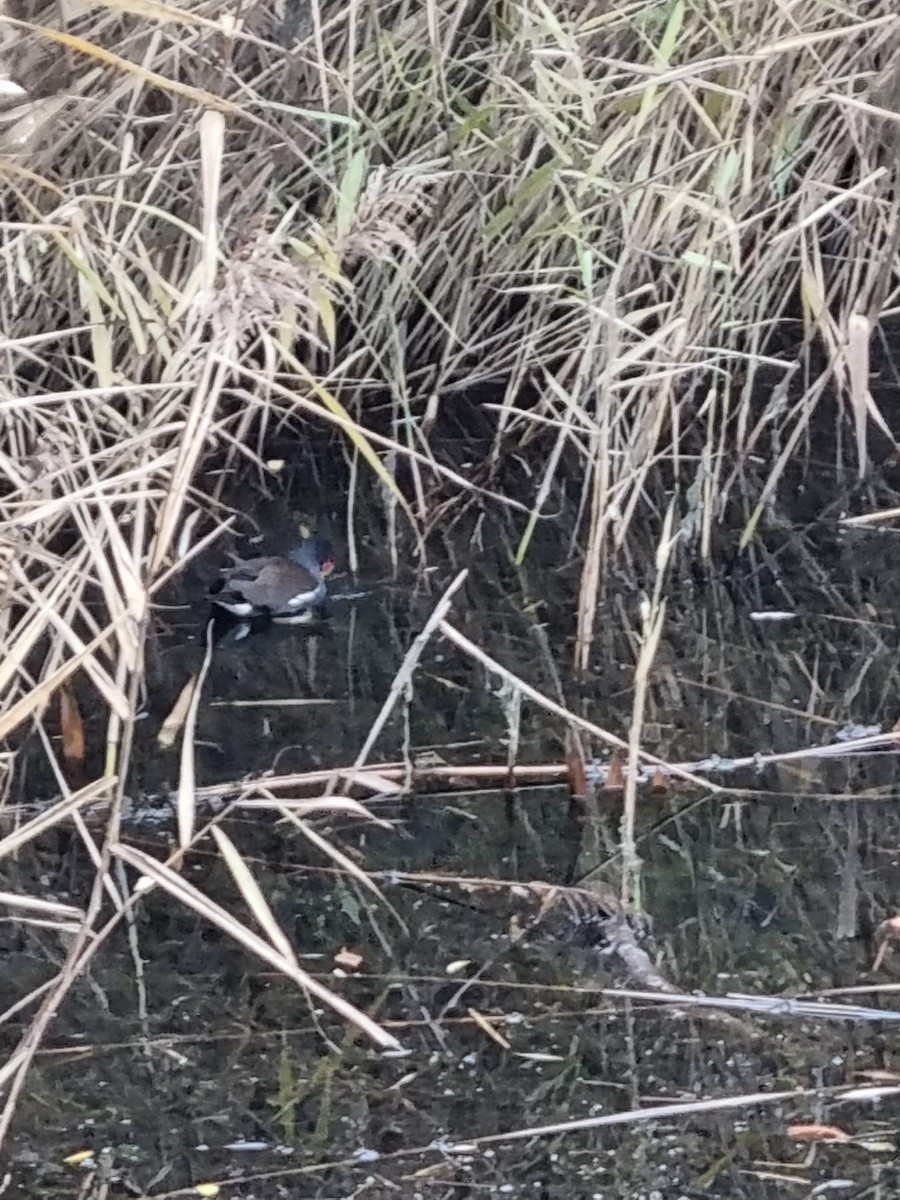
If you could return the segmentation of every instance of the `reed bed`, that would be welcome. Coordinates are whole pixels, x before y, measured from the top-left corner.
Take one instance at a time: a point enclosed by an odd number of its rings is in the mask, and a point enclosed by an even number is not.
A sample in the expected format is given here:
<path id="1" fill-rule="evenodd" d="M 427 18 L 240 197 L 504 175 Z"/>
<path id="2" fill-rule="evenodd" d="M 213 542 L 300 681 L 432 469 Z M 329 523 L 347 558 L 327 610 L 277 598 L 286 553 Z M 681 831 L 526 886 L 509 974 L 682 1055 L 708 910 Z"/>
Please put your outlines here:
<path id="1" fill-rule="evenodd" d="M 638 515 L 658 530 L 660 572 L 675 552 L 709 555 L 713 531 L 750 455 L 765 462 L 766 486 L 750 503 L 746 539 L 788 462 L 799 454 L 822 396 L 838 393 L 855 421 L 855 439 L 834 450 L 864 466 L 867 423 L 881 420 L 867 391 L 869 340 L 896 302 L 899 15 L 893 2 L 587 3 L 556 0 L 471 5 L 458 0 L 265 6 L 131 4 L 124 0 L 46 7 L 22 2 L 2 9 L 0 289 L 0 553 L 2 560 L 0 723 L 4 793 L 9 794 L 23 738 L 41 738 L 63 797 L 49 817 L 0 842 L 0 860 L 57 821 L 76 821 L 97 863 L 97 883 L 66 966 L 43 999 L 33 1035 L 7 1067 L 11 1101 L 59 996 L 96 950 L 104 896 L 123 920 L 129 905 L 114 863 L 151 866 L 120 840 L 120 815 L 142 682 L 149 611 L 159 590 L 225 523 L 228 474 L 243 463 L 266 477 L 269 438 L 324 427 L 357 469 L 376 472 L 391 510 L 421 537 L 472 489 L 521 510 L 520 560 L 564 473 L 580 490 L 577 526 L 566 532 L 581 563 L 575 666 L 585 666 L 605 565 L 629 544 Z M 105 776 L 73 793 L 47 723 L 78 675 L 107 717 Z M 455 472 L 436 435 L 443 411 L 483 388 L 492 434 L 472 472 Z M 540 457 L 526 490 L 504 493 L 500 467 L 514 448 Z M 101 845 L 77 822 L 80 804 L 103 795 L 111 816 Z M 770 351 L 770 337 L 787 319 L 797 322 L 800 370 Z M 661 468 L 682 497 L 666 516 L 649 507 L 648 483 Z M 189 748 L 182 762 L 181 850 L 195 838 Z M 239 885 L 288 970 L 297 972 L 248 879 Z M 655 597 L 651 622 L 657 638 L 665 606 Z M 772 400 L 759 404 L 760 371 Z M 637 755 L 639 713 L 628 743 Z"/>

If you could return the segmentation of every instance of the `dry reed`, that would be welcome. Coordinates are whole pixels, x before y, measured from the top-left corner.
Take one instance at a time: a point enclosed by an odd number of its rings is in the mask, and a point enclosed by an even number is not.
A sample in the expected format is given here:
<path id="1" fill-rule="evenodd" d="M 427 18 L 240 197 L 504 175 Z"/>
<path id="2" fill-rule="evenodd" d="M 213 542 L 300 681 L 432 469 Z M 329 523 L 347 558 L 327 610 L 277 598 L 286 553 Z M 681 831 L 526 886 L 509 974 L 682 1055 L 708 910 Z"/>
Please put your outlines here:
<path id="1" fill-rule="evenodd" d="M 153 594 L 192 551 L 181 536 L 199 510 L 205 538 L 215 535 L 215 499 L 195 491 L 200 466 L 212 459 L 258 465 L 270 430 L 325 421 L 375 473 L 411 521 L 429 524 L 423 479 L 438 470 L 428 433 L 448 395 L 492 382 L 496 439 L 477 483 L 490 494 L 498 461 L 511 444 L 541 440 L 548 464 L 530 496 L 511 496 L 538 521 L 564 462 L 574 464 L 582 486 L 577 664 L 584 666 L 606 562 L 624 544 L 658 463 L 699 499 L 675 533 L 704 547 L 738 474 L 727 471 L 752 453 L 770 461 L 770 490 L 800 443 L 827 384 L 852 404 L 861 463 L 869 419 L 879 420 L 866 385 L 867 341 L 883 314 L 895 307 L 899 192 L 894 141 L 900 18 L 889 0 L 832 6 L 752 0 L 705 6 L 526 1 L 486 11 L 452 0 L 416 5 L 313 4 L 298 40 L 279 44 L 289 24 L 259 4 L 224 16 L 219 5 L 80 5 L 61 26 L 57 7 L 20 3 L 0 13 L 0 168 L 4 183 L 0 213 L 0 429 L 0 639 L 0 767 L 8 790 L 23 737 L 43 733 L 57 693 L 80 673 L 107 715 L 106 779 L 72 795 L 45 736 L 63 798 L 50 819 L 69 822 L 85 799 L 104 792 L 111 816 L 102 846 L 89 840 L 98 878 L 79 939 L 41 1011 L 47 1015 L 102 941 L 101 900 L 110 896 L 120 916 L 130 903 L 109 867 L 117 860 L 152 869 L 121 843 L 119 825 Z M 827 366 L 790 409 L 778 391 L 764 414 L 750 403 L 759 367 L 788 368 L 765 354 L 767 336 L 789 311 L 801 317 L 805 344 L 823 347 Z M 367 399 L 392 395 L 398 418 L 390 438 L 368 425 Z M 46 1020 L 40 1021 L 9 1069 L 19 1087 Z M 414 464 L 412 495 L 401 494 L 390 465 L 403 455 Z M 275 929 L 264 952 L 297 976 Z M 185 846 L 197 831 L 189 798 L 181 822 Z M 528 552 L 529 518 L 523 513 L 520 558 Z M 21 831 L 40 838 L 45 821 Z"/>

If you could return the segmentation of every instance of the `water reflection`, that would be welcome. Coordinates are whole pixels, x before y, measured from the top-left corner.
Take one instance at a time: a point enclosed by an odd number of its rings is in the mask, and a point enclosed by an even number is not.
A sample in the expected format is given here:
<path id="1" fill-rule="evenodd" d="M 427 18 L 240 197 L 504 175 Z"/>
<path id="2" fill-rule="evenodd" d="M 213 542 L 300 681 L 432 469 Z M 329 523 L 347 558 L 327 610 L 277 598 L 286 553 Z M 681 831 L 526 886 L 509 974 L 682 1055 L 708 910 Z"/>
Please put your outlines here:
<path id="1" fill-rule="evenodd" d="M 238 809 L 225 823 L 305 966 L 386 1024 L 411 1052 L 405 1060 L 380 1060 L 340 1022 L 158 889 L 136 908 L 136 948 L 143 962 L 146 1014 L 139 1012 L 134 943 L 120 930 L 60 1015 L 23 1098 L 13 1150 L 17 1182 L 48 1195 L 71 1193 L 73 1178 L 62 1157 L 86 1145 L 114 1147 L 114 1174 L 127 1189 L 162 1194 L 209 1179 L 242 1180 L 253 1195 L 452 1194 L 473 1190 L 545 1196 L 775 1196 L 771 1175 L 788 1173 L 808 1190 L 836 1175 L 835 1158 L 807 1155 L 784 1135 L 788 1123 L 815 1117 L 820 1103 L 806 1098 L 741 1112 L 607 1128 L 450 1153 L 444 1143 L 674 1100 L 850 1083 L 894 1064 L 872 1025 L 676 1010 L 600 996 L 600 988 L 631 982 L 624 964 L 595 932 L 618 902 L 620 794 L 599 794 L 582 803 L 558 786 L 485 791 L 446 782 L 419 796 L 386 796 L 377 808 L 390 830 L 337 816 L 314 824 L 379 881 L 380 900 L 290 825 Z M 453 554 L 435 549 L 430 573 L 407 561 L 395 575 L 371 538 L 359 580 L 336 578 L 328 619 L 308 628 L 268 626 L 215 646 L 197 734 L 197 777 L 204 784 L 353 763 L 410 644 L 460 561 L 472 567 L 453 622 L 506 665 L 553 698 L 623 736 L 629 727 L 636 624 L 634 589 L 608 584 L 590 674 L 576 681 L 569 671 L 577 572 L 551 530 L 522 571 L 512 568 L 503 531 L 473 554 L 470 529 L 460 526 Z M 892 912 L 900 880 L 894 756 L 767 768 L 740 797 L 710 799 L 673 788 L 640 796 L 637 834 L 647 926 L 633 922 L 635 940 L 660 976 L 682 991 L 804 994 L 868 981 L 877 923 Z M 644 739 L 648 750 L 678 759 L 799 747 L 830 739 L 845 720 L 888 718 L 899 642 L 878 614 L 889 609 L 890 585 L 871 576 L 862 608 L 858 563 L 842 545 L 824 578 L 807 542 L 788 536 L 719 580 L 679 566 L 671 582 L 667 631 L 654 670 Z M 436 638 L 373 751 L 376 763 L 435 749 L 448 763 L 505 762 L 509 717 L 487 672 Z M 178 780 L 178 755 L 157 748 L 158 725 L 204 653 L 203 561 L 162 602 L 148 660 L 148 719 L 140 726 L 133 792 L 159 797 Z M 80 842 L 57 832 L 53 846 L 9 867 L 4 887 L 82 902 L 93 871 Z M 897 1101 L 826 1108 L 827 1118 L 888 1145 L 887 1151 L 841 1147 L 840 1173 L 861 1188 L 895 1175 L 890 1130 Z M 62 948 L 37 930 L 9 924 L 0 933 L 0 1011 L 52 974 Z M 521 762 L 561 762 L 566 728 L 526 701 L 518 744 Z M 187 859 L 186 878 L 253 923 L 211 841 Z M 597 911 L 590 915 L 544 885 L 569 885 L 590 870 Z M 773 601 L 799 612 L 792 626 L 760 628 L 748 613 Z M 166 853 L 159 829 L 133 828 L 128 835 L 153 853 Z M 898 959 L 888 953 L 877 981 L 894 979 Z M 334 974 L 343 949 L 356 965 Z M 18 1029 L 14 1019 L 2 1031 L 8 1049 Z"/>

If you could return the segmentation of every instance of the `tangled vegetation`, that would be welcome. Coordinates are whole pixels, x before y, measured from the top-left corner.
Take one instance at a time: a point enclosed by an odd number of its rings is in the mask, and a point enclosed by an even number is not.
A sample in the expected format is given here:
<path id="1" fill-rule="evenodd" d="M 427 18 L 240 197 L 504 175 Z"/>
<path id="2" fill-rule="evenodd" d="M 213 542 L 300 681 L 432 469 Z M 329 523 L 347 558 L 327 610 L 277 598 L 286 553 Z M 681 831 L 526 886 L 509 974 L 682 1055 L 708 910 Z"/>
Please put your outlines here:
<path id="1" fill-rule="evenodd" d="M 424 539 L 452 504 L 471 494 L 521 507 L 520 559 L 564 469 L 579 482 L 577 668 L 587 661 L 603 571 L 648 512 L 647 480 L 662 468 L 680 497 L 670 513 L 648 513 L 666 554 L 676 533 L 693 555 L 709 556 L 713 531 L 751 455 L 765 462 L 766 484 L 746 508 L 745 541 L 788 462 L 798 455 L 821 397 L 837 393 L 856 423 L 854 453 L 864 465 L 867 424 L 883 424 L 868 392 L 868 352 L 881 318 L 895 307 L 900 200 L 896 151 L 900 17 L 890 0 L 828 5 L 757 0 L 585 3 L 581 0 L 431 0 L 423 4 L 285 0 L 282 7 L 100 0 L 59 8 L 7 0 L 0 23 L 2 336 L 0 494 L 3 787 L 9 795 L 23 738 L 40 737 L 61 786 L 58 806 L 0 839 L 1 859 L 98 798 L 110 804 L 94 892 L 67 963 L 5 1076 L 19 1084 L 60 994 L 95 952 L 103 895 L 117 895 L 112 863 L 149 864 L 119 842 L 119 823 L 143 674 L 148 615 L 160 588 L 218 536 L 227 520 L 227 479 L 239 464 L 270 475 L 269 438 L 327 428 L 335 450 L 380 478 L 386 503 Z M 74 677 L 86 679 L 107 718 L 105 775 L 72 792 L 49 733 Z M 459 472 L 436 436 L 444 410 L 481 393 L 491 433 L 473 470 Z M 527 444 L 542 451 L 528 494 L 505 494 L 504 457 Z M 787 362 L 770 351 L 770 337 L 787 319 L 797 324 L 801 358 Z M 182 847 L 194 836 L 190 754 L 182 758 Z M 294 971 L 286 946 L 269 952 Z M 346 533 L 353 559 L 353 503 Z"/>

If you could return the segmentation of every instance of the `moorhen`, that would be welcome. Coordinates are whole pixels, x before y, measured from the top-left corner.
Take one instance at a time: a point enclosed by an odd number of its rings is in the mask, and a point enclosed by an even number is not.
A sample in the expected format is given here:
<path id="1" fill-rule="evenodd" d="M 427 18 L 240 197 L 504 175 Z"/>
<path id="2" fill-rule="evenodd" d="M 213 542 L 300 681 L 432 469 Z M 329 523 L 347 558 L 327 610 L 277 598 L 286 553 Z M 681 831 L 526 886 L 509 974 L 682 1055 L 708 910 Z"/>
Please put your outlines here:
<path id="1" fill-rule="evenodd" d="M 210 598 L 216 606 L 238 617 L 267 616 L 274 618 L 308 619 L 313 616 L 312 609 L 324 600 L 326 592 L 325 579 L 334 566 L 327 543 L 317 536 L 307 536 L 286 556 L 265 556 L 243 560 L 233 553 L 234 565 L 222 569 L 217 584 L 211 589 Z"/>

